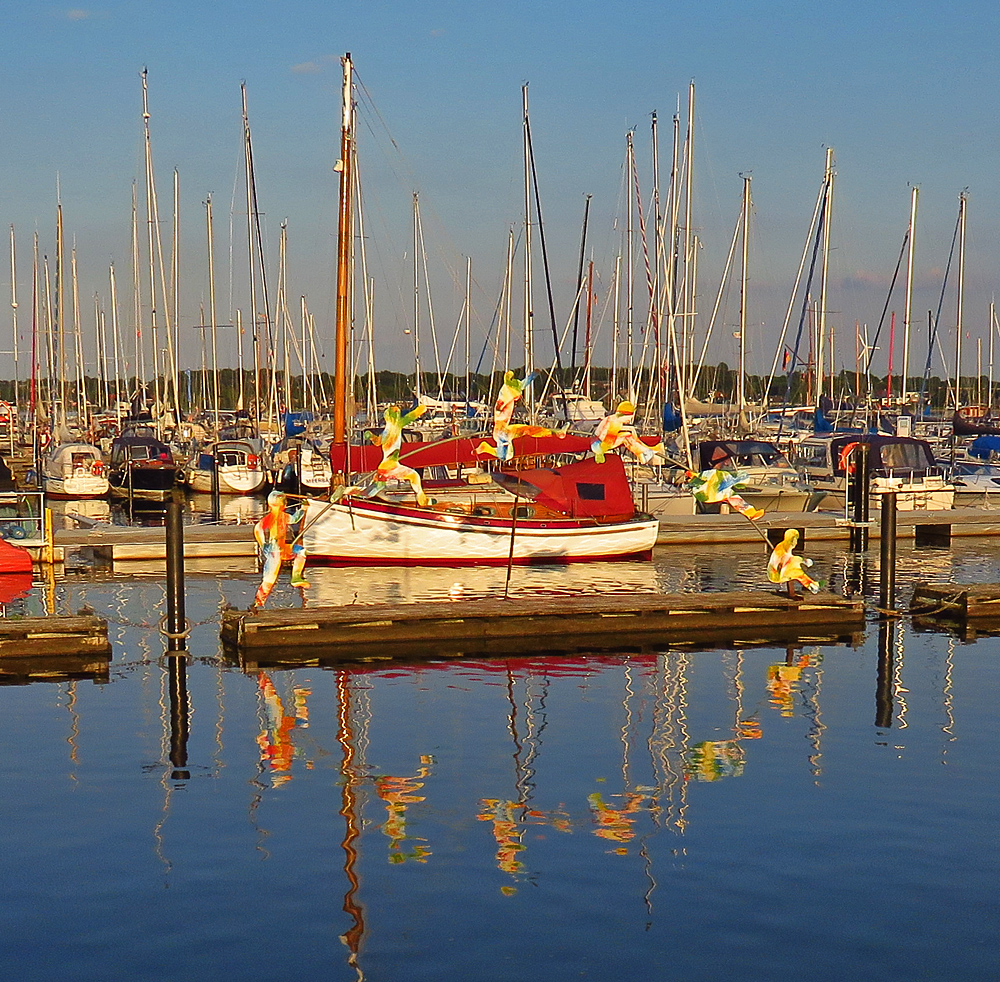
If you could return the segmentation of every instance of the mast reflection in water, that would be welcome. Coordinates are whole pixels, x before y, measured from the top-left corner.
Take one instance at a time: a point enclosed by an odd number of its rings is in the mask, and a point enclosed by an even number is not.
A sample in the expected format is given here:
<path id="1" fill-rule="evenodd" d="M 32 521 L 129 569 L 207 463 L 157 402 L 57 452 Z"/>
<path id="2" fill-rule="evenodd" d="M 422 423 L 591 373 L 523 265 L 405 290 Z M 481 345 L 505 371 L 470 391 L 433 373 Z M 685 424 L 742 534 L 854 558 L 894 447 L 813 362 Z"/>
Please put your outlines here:
<path id="1" fill-rule="evenodd" d="M 693 979 L 760 978 L 988 979 L 1000 975 L 994 935 L 1000 868 L 995 843 L 997 733 L 994 696 L 1000 681 L 1000 640 L 967 644 L 896 621 L 873 625 L 860 648 L 829 646 L 498 658 L 238 671 L 217 659 L 214 623 L 193 629 L 189 662 L 157 663 L 153 630 L 116 622 L 110 683 L 62 682 L 0 688 L 5 753 L 0 755 L 4 934 L 2 978 L 145 979 L 370 979 L 652 977 Z M 256 582 L 188 576 L 188 617 L 198 626 L 225 600 L 245 606 Z M 60 602 L 141 617 L 120 581 L 60 584 Z M 715 559 L 693 575 L 719 584 L 760 557 Z M 831 586 L 866 578 L 835 555 L 826 567 Z M 679 567 L 654 565 L 652 587 L 684 577 Z M 558 588 L 558 577 L 538 570 L 531 589 Z M 149 584 L 141 593 L 152 625 L 157 591 Z M 986 564 L 954 554 L 932 562 Z"/>

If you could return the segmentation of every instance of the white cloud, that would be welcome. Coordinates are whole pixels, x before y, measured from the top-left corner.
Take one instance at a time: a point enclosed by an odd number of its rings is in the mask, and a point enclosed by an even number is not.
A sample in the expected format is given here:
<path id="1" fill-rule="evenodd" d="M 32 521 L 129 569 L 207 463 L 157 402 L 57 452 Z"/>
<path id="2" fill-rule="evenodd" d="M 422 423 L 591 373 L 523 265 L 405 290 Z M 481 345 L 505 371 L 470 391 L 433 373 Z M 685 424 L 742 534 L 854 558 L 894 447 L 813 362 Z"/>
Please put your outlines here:
<path id="1" fill-rule="evenodd" d="M 74 21 L 89 19 L 92 15 L 91 11 L 77 8 L 67 10 L 66 15 L 67 19 Z"/>
<path id="2" fill-rule="evenodd" d="M 314 61 L 309 61 L 293 65 L 291 68 L 292 73 L 299 74 L 313 74 L 321 72 L 322 70 L 321 66 Z"/>

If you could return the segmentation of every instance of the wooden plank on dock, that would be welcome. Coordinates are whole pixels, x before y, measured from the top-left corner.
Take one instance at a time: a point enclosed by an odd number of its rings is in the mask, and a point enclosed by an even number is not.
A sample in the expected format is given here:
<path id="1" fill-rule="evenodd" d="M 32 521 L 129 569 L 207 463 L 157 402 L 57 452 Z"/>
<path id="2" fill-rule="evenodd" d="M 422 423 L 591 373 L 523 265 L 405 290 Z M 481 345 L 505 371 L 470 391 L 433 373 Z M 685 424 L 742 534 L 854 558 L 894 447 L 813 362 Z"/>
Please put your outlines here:
<path id="1" fill-rule="evenodd" d="M 74 616 L 57 616 L 18 618 L 0 618 L 0 659 L 6 670 L 16 672 L 18 660 L 32 660 L 78 656 L 86 656 L 92 660 L 110 660 L 111 653 L 106 620 L 91 614 L 81 614 Z"/>
<path id="2" fill-rule="evenodd" d="M 230 610 L 223 613 L 221 636 L 228 648 L 258 661 L 287 651 L 296 659 L 325 656 L 344 659 L 422 654 L 459 654 L 468 650 L 509 652 L 542 647 L 564 650 L 595 650 L 649 643 L 692 645 L 707 643 L 758 644 L 819 637 L 835 639 L 849 637 L 864 628 L 864 604 L 825 593 L 797 601 L 765 592 L 692 595 L 618 594 L 507 599 L 483 599 L 388 605 L 356 605 L 251 611 Z"/>
<path id="3" fill-rule="evenodd" d="M 966 585 L 946 583 L 918 583 L 914 588 L 910 609 L 914 617 L 948 619 L 962 621 L 1000 620 L 1000 584 L 978 584 Z"/>

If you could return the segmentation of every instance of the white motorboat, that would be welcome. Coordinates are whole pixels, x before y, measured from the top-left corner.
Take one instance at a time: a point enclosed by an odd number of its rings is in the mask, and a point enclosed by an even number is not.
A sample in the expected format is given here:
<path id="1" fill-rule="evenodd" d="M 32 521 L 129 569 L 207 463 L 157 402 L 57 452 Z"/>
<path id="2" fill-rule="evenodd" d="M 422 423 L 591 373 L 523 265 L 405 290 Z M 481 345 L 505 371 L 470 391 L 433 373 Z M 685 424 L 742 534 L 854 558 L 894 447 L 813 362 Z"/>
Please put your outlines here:
<path id="1" fill-rule="evenodd" d="M 107 496 L 110 489 L 107 468 L 101 452 L 96 446 L 83 442 L 60 443 L 43 458 L 40 468 L 44 491 L 48 497 L 59 499 L 95 499 Z"/>

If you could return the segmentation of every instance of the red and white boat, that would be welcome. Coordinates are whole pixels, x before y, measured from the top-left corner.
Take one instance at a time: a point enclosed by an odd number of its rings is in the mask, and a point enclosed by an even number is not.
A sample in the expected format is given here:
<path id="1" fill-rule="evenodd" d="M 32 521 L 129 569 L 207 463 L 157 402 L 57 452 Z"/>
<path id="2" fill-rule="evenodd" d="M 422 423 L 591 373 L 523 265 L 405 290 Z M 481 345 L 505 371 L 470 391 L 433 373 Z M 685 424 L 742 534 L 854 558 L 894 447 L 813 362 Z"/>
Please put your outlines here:
<path id="1" fill-rule="evenodd" d="M 590 459 L 559 467 L 500 472 L 493 479 L 511 492 L 508 502 L 476 503 L 475 499 L 420 505 L 350 494 L 337 501 L 308 500 L 303 521 L 302 543 L 311 563 L 335 565 L 420 565 L 455 566 L 577 562 L 593 560 L 650 559 L 659 524 L 648 516 L 637 515 L 621 459 L 610 455 L 603 464 Z"/>
<path id="2" fill-rule="evenodd" d="M 307 501 L 299 538 L 311 562 L 344 565 L 496 565 L 638 558 L 650 558 L 658 528 L 657 520 L 637 515 L 621 458 L 609 457 L 601 464 L 591 459 L 560 466 L 494 472 L 493 481 L 511 493 L 508 503 L 491 494 L 489 501 L 477 501 L 471 486 L 467 496 L 449 495 L 447 503 L 417 504 L 417 498 L 406 500 L 363 496 L 358 489 Z M 358 447 L 349 444 L 347 421 L 351 278 L 352 274 L 353 125 L 352 64 L 349 55 L 344 58 L 337 263 L 336 315 L 331 462 L 333 473 L 350 482 L 352 475 L 374 472 L 385 459 L 395 458 L 404 471 L 443 465 L 461 482 L 461 468 L 497 460 L 497 453 L 478 453 L 485 441 L 458 439 L 414 446 L 402 443 L 385 458 L 387 445 Z M 528 456 L 589 452 L 591 440 L 552 434 L 545 448 L 532 437 L 512 438 L 512 455 L 525 463 Z"/>

